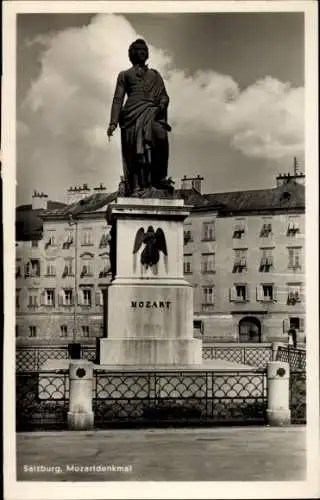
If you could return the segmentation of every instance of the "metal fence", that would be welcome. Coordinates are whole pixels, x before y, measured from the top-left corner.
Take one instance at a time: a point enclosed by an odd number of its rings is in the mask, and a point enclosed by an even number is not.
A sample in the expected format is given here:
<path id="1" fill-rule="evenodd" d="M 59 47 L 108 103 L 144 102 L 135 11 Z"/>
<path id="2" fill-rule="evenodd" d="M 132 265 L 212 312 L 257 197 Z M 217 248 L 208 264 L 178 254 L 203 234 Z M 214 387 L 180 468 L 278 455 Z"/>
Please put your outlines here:
<path id="1" fill-rule="evenodd" d="M 268 362 L 272 360 L 272 351 L 271 344 L 265 345 L 246 346 L 237 344 L 219 345 L 204 345 L 202 349 L 204 360 L 209 360 L 218 359 L 245 364 L 261 369 L 265 369 Z M 38 371 L 42 369 L 44 363 L 49 359 L 54 359 L 61 360 L 69 358 L 68 346 L 17 346 L 16 351 L 16 369 L 18 372 L 25 371 Z M 96 347 L 93 345 L 89 346 L 81 345 L 81 358 L 93 361 L 96 359 Z"/>
<path id="2" fill-rule="evenodd" d="M 69 376 L 67 371 L 45 371 L 41 372 L 21 372 L 16 374 L 16 427 L 17 431 L 21 431 L 59 429 L 67 429 L 67 415 L 69 403 Z"/>
<path id="3" fill-rule="evenodd" d="M 264 372 L 255 371 L 249 372 L 212 372 L 207 371 L 163 372 L 146 371 L 132 372 L 109 372 L 100 370 L 95 372 L 94 404 L 95 426 L 99 428 L 117 426 L 147 425 L 151 426 L 170 425 L 235 424 L 241 425 L 264 424 L 266 416 L 267 399 L 266 376 Z"/>
<path id="4" fill-rule="evenodd" d="M 55 346 L 51 347 L 43 346 L 16 346 L 16 372 L 23 372 L 28 371 L 37 372 L 42 369 L 44 363 L 50 359 L 60 360 L 69 359 L 69 353 L 68 346 L 65 345 L 61 346 Z M 96 357 L 96 350 L 95 346 L 89 346 L 81 345 L 81 359 L 86 359 L 92 361 L 94 361 Z"/>
<path id="5" fill-rule="evenodd" d="M 236 345 L 229 344 L 227 345 L 213 345 L 209 346 L 203 345 L 203 359 L 206 360 L 218 359 L 245 364 L 261 369 L 265 369 L 268 362 L 272 360 L 272 344 L 264 345 L 254 345 L 248 346 L 236 344 Z"/>
<path id="6" fill-rule="evenodd" d="M 291 371 L 300 370 L 306 370 L 306 350 L 304 349 L 295 348 L 291 346 L 279 346 L 277 352 L 277 360 L 289 363 L 290 369 Z"/>
<path id="7" fill-rule="evenodd" d="M 291 414 L 291 422 L 294 424 L 305 424 L 307 419 L 306 414 L 306 371 L 290 371 L 289 393 Z"/>

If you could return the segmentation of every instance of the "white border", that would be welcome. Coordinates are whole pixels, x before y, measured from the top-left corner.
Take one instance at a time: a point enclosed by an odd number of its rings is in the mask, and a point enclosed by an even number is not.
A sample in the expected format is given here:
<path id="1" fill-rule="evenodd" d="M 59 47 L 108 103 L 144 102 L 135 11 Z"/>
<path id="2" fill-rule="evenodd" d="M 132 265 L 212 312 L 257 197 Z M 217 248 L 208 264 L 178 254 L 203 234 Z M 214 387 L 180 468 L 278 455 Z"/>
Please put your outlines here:
<path id="1" fill-rule="evenodd" d="M 12 500 L 27 499 L 53 499 L 158 498 L 301 498 L 316 497 L 320 494 L 319 479 L 319 381 L 318 377 L 319 333 L 318 310 L 318 211 L 318 100 L 318 62 L 317 39 L 318 31 L 317 2 L 311 0 L 291 1 L 287 0 L 279 1 L 201 1 L 139 2 L 132 1 L 64 1 L 8 1 L 3 3 L 3 16 L 2 155 L 4 229 L 4 305 L 5 309 L 4 362 L 4 461 L 5 465 L 4 474 L 5 498 Z M 15 266 L 15 233 L 14 228 L 16 197 L 15 191 L 16 179 L 15 172 L 16 158 L 15 143 L 16 73 L 15 69 L 16 53 L 16 13 L 49 13 L 158 12 L 184 12 L 305 12 L 306 112 L 306 200 L 306 259 L 308 376 L 307 395 L 308 417 L 307 435 L 308 453 L 307 480 L 299 482 L 111 482 L 81 482 L 77 483 L 63 482 L 19 482 L 15 481 L 16 457 L 14 374 L 15 312 L 14 300 L 15 290 L 14 270 Z"/>

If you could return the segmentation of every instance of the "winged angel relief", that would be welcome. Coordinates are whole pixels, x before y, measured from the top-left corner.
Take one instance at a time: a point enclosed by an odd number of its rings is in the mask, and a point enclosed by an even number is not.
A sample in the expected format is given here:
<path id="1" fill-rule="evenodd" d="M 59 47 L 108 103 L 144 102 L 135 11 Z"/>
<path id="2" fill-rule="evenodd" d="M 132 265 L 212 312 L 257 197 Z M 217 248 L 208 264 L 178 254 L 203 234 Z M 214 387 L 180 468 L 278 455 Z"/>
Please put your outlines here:
<path id="1" fill-rule="evenodd" d="M 160 227 L 155 232 L 153 226 L 149 226 L 145 233 L 144 228 L 141 227 L 137 232 L 134 243 L 133 254 L 137 254 L 143 243 L 145 246 L 141 254 L 141 264 L 147 268 L 155 265 L 159 262 L 161 250 L 166 257 L 167 255 L 167 248 L 165 236 L 163 231 Z"/>

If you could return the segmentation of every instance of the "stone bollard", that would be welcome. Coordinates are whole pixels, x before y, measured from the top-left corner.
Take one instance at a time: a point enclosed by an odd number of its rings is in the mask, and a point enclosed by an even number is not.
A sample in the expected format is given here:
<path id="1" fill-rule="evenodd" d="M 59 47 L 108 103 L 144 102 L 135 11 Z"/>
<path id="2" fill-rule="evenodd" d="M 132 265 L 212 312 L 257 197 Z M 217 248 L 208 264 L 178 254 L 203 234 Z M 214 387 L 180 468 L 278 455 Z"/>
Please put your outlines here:
<path id="1" fill-rule="evenodd" d="M 69 369 L 70 392 L 69 401 L 68 424 L 69 430 L 88 430 L 93 428 L 94 422 L 94 415 L 92 409 L 93 385 L 93 363 L 85 360 L 75 360 L 70 362 Z"/>
<path id="2" fill-rule="evenodd" d="M 291 423 L 291 412 L 289 408 L 289 379 L 290 375 L 289 364 L 281 361 L 273 361 L 268 363 L 267 368 L 268 403 L 267 416 L 268 424 L 272 426 L 284 426 Z"/>
<path id="3" fill-rule="evenodd" d="M 272 361 L 276 361 L 277 360 L 277 356 L 278 348 L 283 345 L 281 342 L 273 342 L 272 345 Z"/>

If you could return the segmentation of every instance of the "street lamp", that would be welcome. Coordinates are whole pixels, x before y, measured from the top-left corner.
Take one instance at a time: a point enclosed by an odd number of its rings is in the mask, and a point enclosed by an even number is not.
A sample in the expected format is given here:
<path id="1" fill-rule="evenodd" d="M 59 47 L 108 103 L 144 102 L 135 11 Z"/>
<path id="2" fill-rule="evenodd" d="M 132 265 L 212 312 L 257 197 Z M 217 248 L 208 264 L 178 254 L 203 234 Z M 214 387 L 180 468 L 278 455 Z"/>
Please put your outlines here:
<path id="1" fill-rule="evenodd" d="M 72 359 L 80 359 L 81 355 L 81 344 L 78 342 L 76 342 L 77 328 L 77 301 L 78 279 L 78 268 L 77 264 L 78 256 L 78 221 L 74 220 L 71 213 L 69 216 L 69 226 L 75 226 L 75 250 L 74 254 L 75 260 L 75 266 L 74 270 L 75 274 L 74 283 L 74 298 L 73 321 L 73 328 L 72 343 L 68 345 L 69 354 Z"/>

